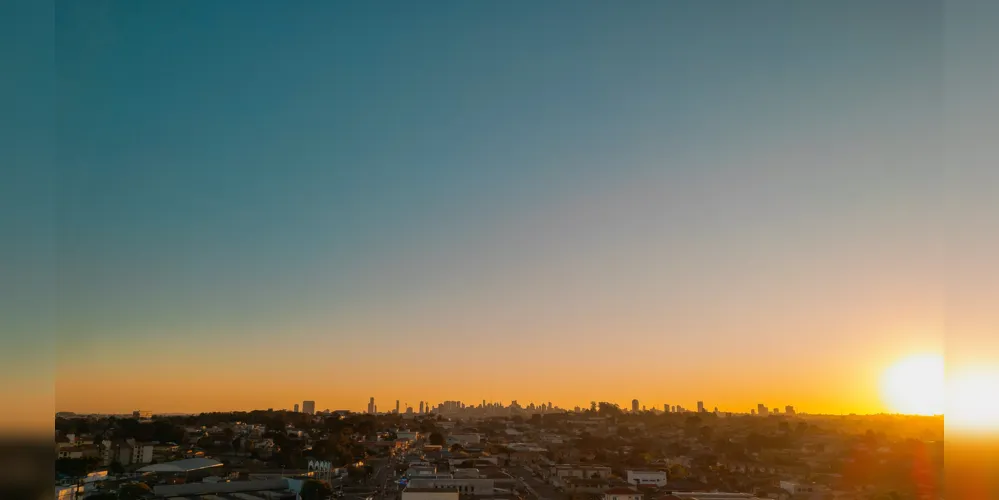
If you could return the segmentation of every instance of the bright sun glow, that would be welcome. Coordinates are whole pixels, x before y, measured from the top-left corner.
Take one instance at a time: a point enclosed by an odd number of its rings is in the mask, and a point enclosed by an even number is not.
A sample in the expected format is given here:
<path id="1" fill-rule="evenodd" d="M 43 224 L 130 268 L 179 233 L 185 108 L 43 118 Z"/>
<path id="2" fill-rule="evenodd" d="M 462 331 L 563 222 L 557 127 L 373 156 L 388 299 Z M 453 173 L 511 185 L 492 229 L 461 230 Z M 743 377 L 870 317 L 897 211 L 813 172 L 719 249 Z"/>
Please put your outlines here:
<path id="1" fill-rule="evenodd" d="M 999 367 L 991 366 L 973 367 L 969 366 L 953 370 L 948 379 L 946 426 L 956 430 L 980 432 L 987 431 L 992 432 L 999 431 Z"/>
<path id="2" fill-rule="evenodd" d="M 904 414 L 923 415 L 936 415 L 943 414 L 946 403 L 944 363 L 942 356 L 935 354 L 910 356 L 897 362 L 886 370 L 881 381 L 881 392 L 883 400 L 891 411 Z"/>

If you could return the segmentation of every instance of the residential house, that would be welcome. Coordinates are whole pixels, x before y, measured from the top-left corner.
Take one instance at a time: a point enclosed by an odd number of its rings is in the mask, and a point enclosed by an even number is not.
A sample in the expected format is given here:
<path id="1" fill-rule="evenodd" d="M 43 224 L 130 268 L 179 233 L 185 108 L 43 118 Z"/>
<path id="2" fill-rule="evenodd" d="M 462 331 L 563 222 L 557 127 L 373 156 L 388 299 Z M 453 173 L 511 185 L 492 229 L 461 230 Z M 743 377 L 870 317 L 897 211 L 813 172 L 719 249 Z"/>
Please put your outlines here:
<path id="1" fill-rule="evenodd" d="M 628 487 L 618 487 L 616 488 L 611 488 L 604 492 L 603 496 L 603 500 L 643 500 L 643 494 L 635 489 Z"/>

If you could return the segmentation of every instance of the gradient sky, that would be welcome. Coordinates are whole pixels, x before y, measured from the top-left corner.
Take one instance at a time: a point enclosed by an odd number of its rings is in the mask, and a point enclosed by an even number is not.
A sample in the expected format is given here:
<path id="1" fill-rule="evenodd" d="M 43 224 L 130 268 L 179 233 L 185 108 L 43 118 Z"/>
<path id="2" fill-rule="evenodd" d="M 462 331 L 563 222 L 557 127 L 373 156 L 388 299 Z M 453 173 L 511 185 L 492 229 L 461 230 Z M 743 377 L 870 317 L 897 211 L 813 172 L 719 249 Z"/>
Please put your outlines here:
<path id="1" fill-rule="evenodd" d="M 372 395 L 386 408 L 396 400 L 549 401 L 566 407 L 595 400 L 713 406 L 742 412 L 760 402 L 818 412 L 881 412 L 876 377 L 896 357 L 943 349 L 945 319 L 942 226 L 942 22 L 936 2 L 727 2 L 724 9 L 701 2 L 578 3 L 574 2 L 385 2 L 373 3 L 191 2 L 66 3 L 56 10 L 58 187 L 57 194 L 57 410 L 117 412 L 282 408 L 312 398 L 320 408 L 362 408 Z"/>

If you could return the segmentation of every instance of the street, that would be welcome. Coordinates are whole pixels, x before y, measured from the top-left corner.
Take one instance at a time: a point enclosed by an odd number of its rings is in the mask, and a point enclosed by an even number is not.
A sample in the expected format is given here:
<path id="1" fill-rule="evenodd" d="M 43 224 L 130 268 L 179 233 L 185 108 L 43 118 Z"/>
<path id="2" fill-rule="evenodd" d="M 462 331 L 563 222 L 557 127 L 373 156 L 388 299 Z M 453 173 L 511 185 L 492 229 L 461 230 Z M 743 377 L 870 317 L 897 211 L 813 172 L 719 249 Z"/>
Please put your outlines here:
<path id="1" fill-rule="evenodd" d="M 396 461 L 394 457 L 386 459 L 374 459 L 368 460 L 374 470 L 373 474 L 361 485 L 343 487 L 343 499 L 348 500 L 363 500 L 370 497 L 375 500 L 394 500 L 397 495 L 397 490 L 395 482 L 395 473 L 394 469 Z"/>
<path id="2" fill-rule="evenodd" d="M 532 471 L 525 466 L 517 466 L 503 469 L 504 473 L 513 478 L 518 480 L 519 484 L 527 489 L 530 495 L 540 500 L 552 500 L 562 497 L 561 493 L 548 483 L 544 482 L 541 478 L 534 476 Z"/>

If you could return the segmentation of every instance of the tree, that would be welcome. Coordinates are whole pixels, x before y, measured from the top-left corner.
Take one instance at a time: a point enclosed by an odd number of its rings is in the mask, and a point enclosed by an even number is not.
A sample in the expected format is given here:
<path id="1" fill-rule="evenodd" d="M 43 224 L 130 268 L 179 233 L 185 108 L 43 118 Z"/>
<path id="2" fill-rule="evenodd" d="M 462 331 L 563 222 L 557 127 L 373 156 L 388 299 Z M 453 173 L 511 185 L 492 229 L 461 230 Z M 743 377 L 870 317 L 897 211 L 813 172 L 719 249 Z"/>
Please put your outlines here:
<path id="1" fill-rule="evenodd" d="M 330 485 L 327 482 L 311 479 L 305 481 L 301 489 L 300 494 L 301 500 L 326 500 L 332 497 L 333 491 Z"/>
<path id="2" fill-rule="evenodd" d="M 709 443 L 713 435 L 713 428 L 708 426 L 702 426 L 699 431 L 699 440 L 703 443 Z"/>
<path id="3" fill-rule="evenodd" d="M 430 434 L 428 438 L 428 442 L 432 445 L 444 446 L 445 442 L 445 437 L 439 432 L 435 431 Z"/>
<path id="4" fill-rule="evenodd" d="M 686 479 L 689 475 L 689 471 L 683 465 L 677 464 L 673 464 L 669 469 L 669 479 Z"/>
<path id="5" fill-rule="evenodd" d="M 601 402 L 598 404 L 599 414 L 604 415 L 618 416 L 622 414 L 621 410 L 617 404 L 606 402 Z"/>
<path id="6" fill-rule="evenodd" d="M 349 467 L 347 470 L 348 478 L 355 482 L 359 482 L 361 480 L 365 477 L 365 472 L 364 468 L 358 467 Z"/>
<path id="7" fill-rule="evenodd" d="M 60 458 L 55 461 L 55 472 L 73 477 L 79 477 L 84 476 L 97 466 L 97 458 Z"/>
<path id="8" fill-rule="evenodd" d="M 693 415 L 686 418 L 685 424 L 688 429 L 697 429 L 702 423 L 701 416 Z"/>
<path id="9" fill-rule="evenodd" d="M 152 490 L 146 483 L 128 483 L 118 489 L 118 500 L 137 500 L 152 497 Z"/>

